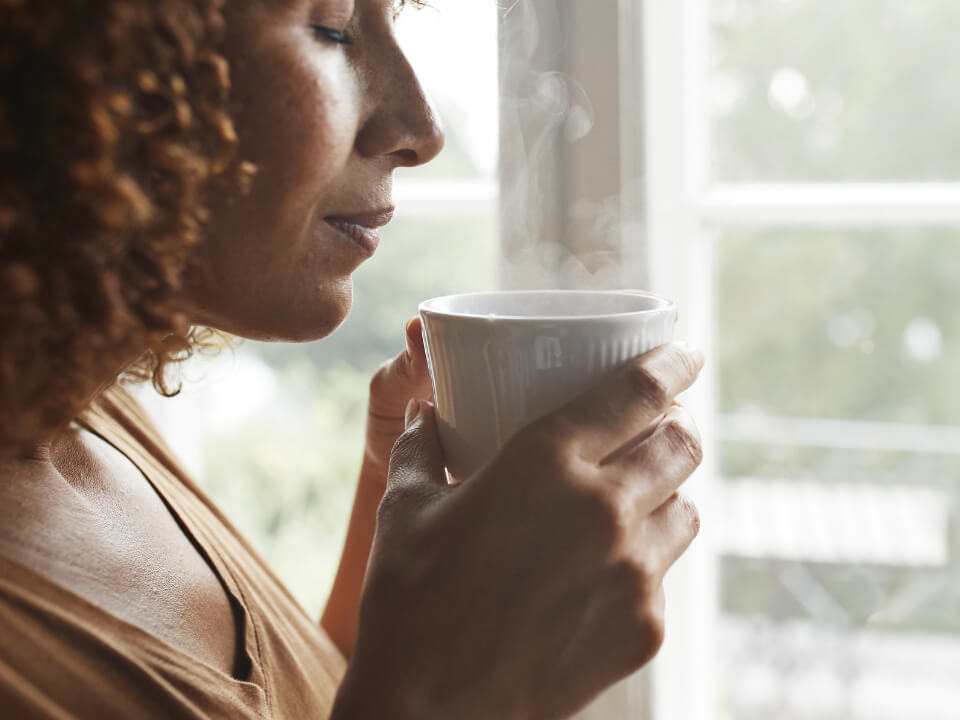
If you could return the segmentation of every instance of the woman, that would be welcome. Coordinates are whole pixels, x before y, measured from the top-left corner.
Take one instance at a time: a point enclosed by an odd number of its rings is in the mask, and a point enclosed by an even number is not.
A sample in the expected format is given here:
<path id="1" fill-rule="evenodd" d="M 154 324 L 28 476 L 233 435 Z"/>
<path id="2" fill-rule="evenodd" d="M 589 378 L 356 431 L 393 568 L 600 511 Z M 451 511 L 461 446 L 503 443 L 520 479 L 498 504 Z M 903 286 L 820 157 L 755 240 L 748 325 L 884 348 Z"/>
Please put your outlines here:
<path id="1" fill-rule="evenodd" d="M 390 179 L 394 168 L 424 164 L 441 151 L 443 134 L 393 35 L 394 5 L 387 0 L 0 0 L 0 550 L 0 706 L 7 717 L 564 718 L 656 653 L 663 633 L 662 577 L 696 534 L 697 514 L 675 491 L 700 461 L 697 431 L 673 398 L 693 382 L 703 361 L 694 350 L 675 344 L 649 354 L 579 399 L 519 434 L 489 466 L 458 488 L 445 483 L 418 324 L 410 322 L 405 352 L 383 366 L 372 381 L 367 445 L 341 566 L 321 623 L 311 622 L 205 495 L 189 481 L 122 384 L 147 377 L 164 393 L 176 390 L 170 371 L 217 330 L 260 340 L 309 341 L 332 333 L 351 307 L 351 273 L 377 249 L 377 229 L 391 219 Z"/>

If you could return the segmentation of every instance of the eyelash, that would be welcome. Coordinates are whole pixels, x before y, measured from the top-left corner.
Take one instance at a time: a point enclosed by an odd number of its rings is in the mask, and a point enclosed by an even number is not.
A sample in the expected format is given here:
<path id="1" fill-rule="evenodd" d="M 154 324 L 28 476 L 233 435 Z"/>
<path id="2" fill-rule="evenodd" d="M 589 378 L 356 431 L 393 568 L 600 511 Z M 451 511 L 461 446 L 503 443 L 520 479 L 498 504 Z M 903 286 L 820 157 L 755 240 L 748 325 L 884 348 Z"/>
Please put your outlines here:
<path id="1" fill-rule="evenodd" d="M 310 26 L 314 34 L 323 39 L 337 44 L 348 45 L 353 44 L 353 39 L 344 31 L 342 31 L 322 25 L 314 24 Z"/>

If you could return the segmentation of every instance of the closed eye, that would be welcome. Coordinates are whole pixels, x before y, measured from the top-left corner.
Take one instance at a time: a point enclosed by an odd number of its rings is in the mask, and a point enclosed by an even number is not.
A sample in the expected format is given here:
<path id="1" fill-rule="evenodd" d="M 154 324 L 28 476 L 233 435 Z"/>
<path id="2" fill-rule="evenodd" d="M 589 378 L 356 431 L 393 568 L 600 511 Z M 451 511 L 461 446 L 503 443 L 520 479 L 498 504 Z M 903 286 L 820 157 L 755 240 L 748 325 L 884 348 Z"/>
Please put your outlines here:
<path id="1" fill-rule="evenodd" d="M 348 45 L 353 44 L 353 39 L 344 31 L 329 27 L 317 24 L 309 26 L 317 38 L 339 44 Z"/>

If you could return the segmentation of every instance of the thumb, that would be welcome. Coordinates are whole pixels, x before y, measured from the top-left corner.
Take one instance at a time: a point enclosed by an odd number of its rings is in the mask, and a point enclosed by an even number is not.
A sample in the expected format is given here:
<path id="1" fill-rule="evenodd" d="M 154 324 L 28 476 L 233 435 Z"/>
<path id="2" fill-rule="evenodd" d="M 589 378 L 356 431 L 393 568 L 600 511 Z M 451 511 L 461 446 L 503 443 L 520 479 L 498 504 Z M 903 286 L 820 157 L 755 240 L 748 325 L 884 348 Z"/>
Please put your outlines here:
<path id="1" fill-rule="evenodd" d="M 422 400 L 412 399 L 407 406 L 406 417 L 406 428 L 395 443 L 391 456 L 387 487 L 388 491 L 402 489 L 423 491 L 425 495 L 434 495 L 438 489 L 447 487 L 447 481 L 436 423 L 435 410 L 432 404 Z"/>

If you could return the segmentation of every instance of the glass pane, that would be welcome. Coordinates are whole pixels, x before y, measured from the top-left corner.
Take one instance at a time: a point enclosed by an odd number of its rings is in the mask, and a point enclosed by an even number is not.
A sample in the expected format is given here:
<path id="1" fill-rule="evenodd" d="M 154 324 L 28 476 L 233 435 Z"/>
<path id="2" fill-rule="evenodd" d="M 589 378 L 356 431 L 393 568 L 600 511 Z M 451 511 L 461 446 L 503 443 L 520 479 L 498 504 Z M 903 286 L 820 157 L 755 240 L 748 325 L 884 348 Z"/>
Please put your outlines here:
<path id="1" fill-rule="evenodd" d="M 829 627 L 821 623 L 774 620 L 768 616 L 738 617 L 724 616 L 718 625 L 717 642 L 728 650 L 720 664 L 719 682 L 725 687 L 716 718 L 736 720 L 954 720 L 960 701 L 960 686 L 955 682 L 960 666 L 960 645 L 955 636 L 849 627 L 839 623 Z"/>
<path id="2" fill-rule="evenodd" d="M 782 719 L 839 720 L 948 720 L 956 715 L 960 694 L 955 678 L 960 666 L 960 534 L 960 443 L 940 443 L 939 452 L 897 451 L 873 430 L 859 430 L 864 421 L 882 423 L 922 444 L 925 431 L 915 425 L 960 426 L 960 398 L 954 392 L 960 360 L 960 234 L 950 230 L 799 230 L 787 231 L 726 231 L 717 238 L 718 441 L 715 530 L 720 603 L 716 665 L 720 692 L 717 717 L 738 720 Z M 757 438 L 779 426 L 779 441 Z"/>
<path id="3" fill-rule="evenodd" d="M 887 231 L 802 231 L 726 232 L 719 238 L 717 327 L 720 370 L 719 406 L 720 413 L 750 413 L 916 423 L 960 425 L 960 401 L 943 390 L 955 385 L 960 357 L 960 233 L 945 230 Z"/>
<path id="4" fill-rule="evenodd" d="M 952 0 L 710 0 L 712 53 L 709 82 L 709 100 L 713 137 L 712 162 L 716 178 L 723 181 L 939 181 L 960 179 L 960 139 L 954 120 L 960 111 L 960 48 L 954 34 L 960 23 L 960 4 Z"/>
<path id="5" fill-rule="evenodd" d="M 495 177 L 498 157 L 499 105 L 498 100 L 498 67 L 496 43 L 499 4 L 488 1 L 432 0 L 429 4 L 419 8 L 409 4 L 398 18 L 397 29 L 405 51 L 444 124 L 448 141 L 445 151 L 427 166 L 401 174 L 412 178 L 470 176 Z"/>
<path id="6" fill-rule="evenodd" d="M 870 451 L 824 450 L 724 443 L 720 464 L 726 479 L 717 489 L 719 574 L 718 681 L 722 690 L 717 717 L 747 720 L 790 718 L 861 720 L 952 720 L 960 701 L 960 688 L 955 681 L 960 665 L 960 572 L 956 518 L 960 509 L 960 457 Z"/>
<path id="7" fill-rule="evenodd" d="M 201 359 L 186 368 L 188 381 L 180 397 L 161 400 L 146 387 L 140 393 L 172 445 L 240 530 L 250 539 L 309 612 L 317 614 L 325 600 L 338 562 L 362 456 L 368 382 L 378 365 L 402 349 L 404 323 L 416 313 L 419 302 L 433 295 L 494 288 L 496 284 L 496 202 L 481 192 L 473 202 L 468 197 L 478 178 L 494 181 L 497 142 L 496 45 L 497 7 L 492 3 L 438 2 L 423 10 L 405 9 L 398 26 L 402 41 L 447 129 L 446 150 L 431 165 L 398 173 L 396 198 L 412 195 L 401 186 L 425 179 L 441 191 L 465 180 L 466 198 L 459 192 L 455 210 L 440 197 L 434 203 L 417 191 L 418 207 L 408 208 L 398 201 L 396 220 L 383 230 L 378 253 L 354 274 L 354 307 L 346 323 L 329 338 L 306 345 L 244 343 L 213 360 Z M 469 58 L 470 63 L 451 63 L 451 57 Z"/>

